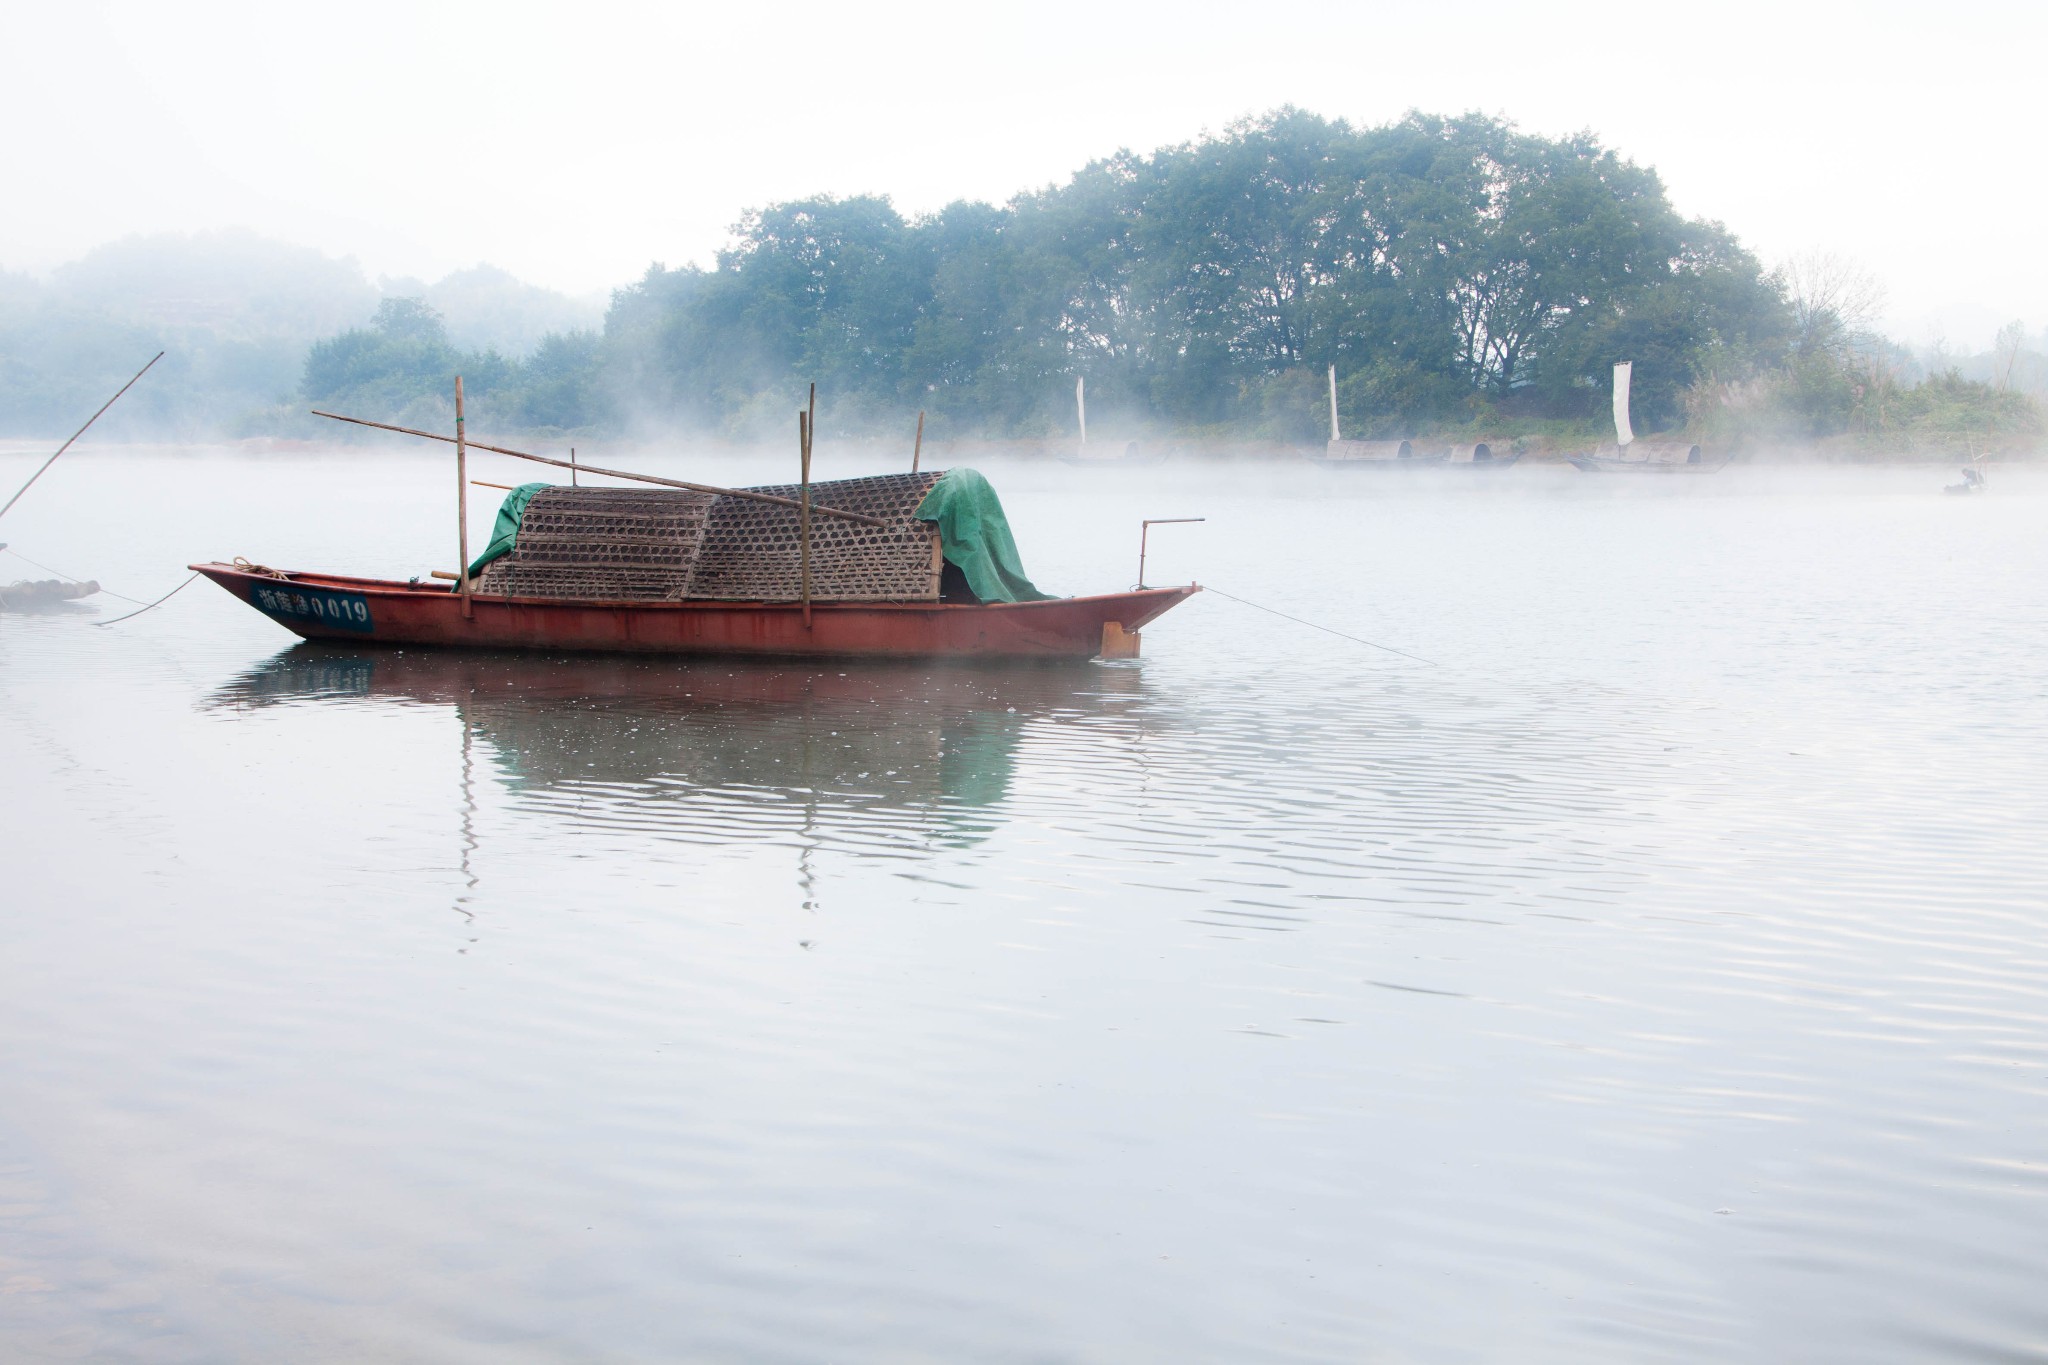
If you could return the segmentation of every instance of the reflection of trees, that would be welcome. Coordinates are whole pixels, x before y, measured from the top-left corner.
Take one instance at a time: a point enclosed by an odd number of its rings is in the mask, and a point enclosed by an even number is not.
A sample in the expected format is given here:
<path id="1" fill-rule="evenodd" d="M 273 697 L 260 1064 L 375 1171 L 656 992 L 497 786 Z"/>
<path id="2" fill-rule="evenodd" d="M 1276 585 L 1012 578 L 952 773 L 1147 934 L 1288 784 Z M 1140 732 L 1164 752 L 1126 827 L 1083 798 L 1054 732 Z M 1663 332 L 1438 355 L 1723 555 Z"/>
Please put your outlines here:
<path id="1" fill-rule="evenodd" d="M 206 704 L 219 709 L 375 701 L 450 708 L 483 745 L 502 784 L 544 802 L 567 797 L 579 809 L 647 813 L 648 803 L 716 793 L 717 809 L 703 812 L 741 836 L 751 808 L 767 823 L 800 809 L 805 828 L 863 812 L 994 807 L 1007 795 L 1024 731 L 1033 719 L 1103 710 L 1134 698 L 1142 682 L 1138 671 L 1090 666 L 993 669 L 894 664 L 686 661 L 366 650 L 301 643 L 221 687 Z"/>

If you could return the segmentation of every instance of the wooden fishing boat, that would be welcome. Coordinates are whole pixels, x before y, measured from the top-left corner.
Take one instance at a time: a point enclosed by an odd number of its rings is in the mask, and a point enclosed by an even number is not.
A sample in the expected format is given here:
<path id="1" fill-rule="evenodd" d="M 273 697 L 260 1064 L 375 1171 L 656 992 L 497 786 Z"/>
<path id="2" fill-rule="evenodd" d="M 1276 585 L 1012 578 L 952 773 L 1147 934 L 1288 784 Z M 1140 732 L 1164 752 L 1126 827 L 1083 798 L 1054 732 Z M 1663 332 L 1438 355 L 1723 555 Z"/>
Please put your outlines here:
<path id="1" fill-rule="evenodd" d="M 1063 463 L 1076 466 L 1105 468 L 1151 466 L 1165 463 L 1170 452 L 1162 445 L 1146 445 L 1131 440 L 1121 454 L 1097 454 L 1086 452 L 1062 454 L 1058 457 Z"/>
<path id="2" fill-rule="evenodd" d="M 1326 468 L 1353 470 L 1409 470 L 1444 467 L 1447 462 L 1449 451 L 1418 453 L 1411 442 L 1406 440 L 1369 441 L 1341 439 L 1327 441 L 1323 455 L 1304 457 Z"/>
<path id="3" fill-rule="evenodd" d="M 273 569 L 242 560 L 193 564 L 192 569 L 304 639 L 489 649 L 806 657 L 1048 659 L 1137 658 L 1141 627 L 1201 589 L 1194 585 L 1061 599 L 1039 591 L 1025 575 L 1001 503 L 986 479 L 970 468 L 811 482 L 810 460 L 816 403 L 799 413 L 800 484 L 736 490 L 570 462 L 471 441 L 463 434 L 463 382 L 456 378 L 454 437 L 326 413 L 317 415 L 456 445 L 459 570 L 402 581 Z M 485 484 L 506 490 L 491 542 L 469 563 L 466 457 L 475 449 L 657 488 Z"/>
<path id="4" fill-rule="evenodd" d="M 1607 447 L 1597 452 L 1566 455 L 1568 461 L 1584 473 L 1712 473 L 1729 464 L 1729 455 L 1708 456 L 1700 445 L 1685 443 L 1654 443 L 1637 441 L 1619 451 Z"/>
<path id="5" fill-rule="evenodd" d="M 1447 468 L 1474 471 L 1498 470 L 1512 466 L 1520 457 L 1520 453 L 1513 450 L 1496 450 L 1486 442 L 1455 444 L 1448 453 Z"/>
<path id="6" fill-rule="evenodd" d="M 1587 473 L 1712 473 L 1729 464 L 1728 454 L 1709 455 L 1700 444 L 1682 441 L 1638 441 L 1633 433 L 1630 409 L 1632 362 L 1620 362 L 1613 366 L 1612 409 L 1617 441 L 1596 451 L 1566 455 L 1573 467 Z"/>
<path id="7" fill-rule="evenodd" d="M 588 600 L 471 594 L 466 602 L 454 585 L 269 570 L 224 563 L 198 563 L 190 567 L 303 639 L 520 650 L 891 658 L 941 657 L 1035 659 L 1130 657 L 1139 629 L 1201 589 L 1195 585 L 1095 596 L 1006 603 L 815 601 L 807 612 L 796 602 Z"/>
<path id="8" fill-rule="evenodd" d="M 1330 436 L 1321 455 L 1304 455 L 1307 460 L 1327 468 L 1354 470 L 1406 470 L 1444 466 L 1450 458 L 1451 451 L 1418 452 L 1411 441 L 1403 439 L 1373 440 L 1346 439 L 1341 436 L 1336 369 L 1334 363 L 1328 370 Z"/>
<path id="9" fill-rule="evenodd" d="M 1142 466 L 1158 464 L 1165 461 L 1169 453 L 1166 447 L 1157 443 L 1141 443 L 1135 440 L 1129 441 L 1120 453 L 1090 447 L 1087 435 L 1085 399 L 1085 377 L 1076 377 L 1077 420 L 1079 436 L 1078 444 L 1074 451 L 1057 456 L 1063 463 L 1082 466 L 1109 467 Z"/>

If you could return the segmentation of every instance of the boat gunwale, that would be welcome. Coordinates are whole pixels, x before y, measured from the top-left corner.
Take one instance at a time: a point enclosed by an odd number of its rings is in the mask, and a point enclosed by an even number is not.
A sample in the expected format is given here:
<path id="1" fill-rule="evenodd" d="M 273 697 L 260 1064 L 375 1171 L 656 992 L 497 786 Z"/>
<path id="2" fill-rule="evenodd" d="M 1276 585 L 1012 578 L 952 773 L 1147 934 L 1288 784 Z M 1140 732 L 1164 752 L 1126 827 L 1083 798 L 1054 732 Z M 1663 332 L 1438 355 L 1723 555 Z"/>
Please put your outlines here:
<path id="1" fill-rule="evenodd" d="M 400 598 L 416 598 L 422 595 L 456 598 L 455 585 L 281 569 L 263 573 L 215 561 L 187 564 L 188 568 L 215 580 L 237 579 L 258 583 L 289 582 L 313 587 L 346 585 L 347 590 Z M 1177 586 L 1136 588 L 1125 592 L 1054 598 L 1028 602 L 968 603 L 933 601 L 812 601 L 813 612 L 866 611 L 909 611 L 914 612 L 1023 610 L 1112 600 L 1186 598 L 1203 590 L 1197 582 Z M 472 601 L 517 606 L 649 610 L 803 610 L 803 603 L 793 601 L 704 599 L 666 600 L 530 597 L 471 593 Z"/>

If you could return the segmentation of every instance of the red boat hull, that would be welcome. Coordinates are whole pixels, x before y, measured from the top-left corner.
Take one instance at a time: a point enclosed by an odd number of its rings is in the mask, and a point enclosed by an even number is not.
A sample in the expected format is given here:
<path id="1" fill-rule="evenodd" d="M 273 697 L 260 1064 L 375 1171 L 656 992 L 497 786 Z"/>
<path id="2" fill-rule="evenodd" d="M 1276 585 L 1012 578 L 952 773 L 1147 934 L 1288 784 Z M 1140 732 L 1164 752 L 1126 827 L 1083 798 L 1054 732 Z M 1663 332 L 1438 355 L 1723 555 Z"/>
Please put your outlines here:
<path id="1" fill-rule="evenodd" d="M 474 595 L 467 617 L 460 597 L 444 585 L 305 573 L 277 577 L 217 562 L 189 566 L 302 638 L 364 643 L 562 651 L 893 658 L 944 657 L 1087 659 L 1102 652 L 1107 624 L 1132 633 L 1199 590 L 1198 586 L 1138 590 L 1128 593 L 1014 604 L 880 603 L 814 603 L 808 627 L 797 604 L 707 602 L 587 602 Z"/>

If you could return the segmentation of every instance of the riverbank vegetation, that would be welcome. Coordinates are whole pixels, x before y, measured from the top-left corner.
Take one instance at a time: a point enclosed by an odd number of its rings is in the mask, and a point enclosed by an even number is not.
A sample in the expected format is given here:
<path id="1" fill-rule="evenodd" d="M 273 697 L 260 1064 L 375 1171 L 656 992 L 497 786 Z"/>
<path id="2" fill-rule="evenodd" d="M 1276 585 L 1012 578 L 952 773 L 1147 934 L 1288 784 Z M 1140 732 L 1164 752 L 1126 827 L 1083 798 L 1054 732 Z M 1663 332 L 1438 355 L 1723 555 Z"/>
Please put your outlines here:
<path id="1" fill-rule="evenodd" d="M 414 424 L 446 424 L 449 380 L 463 372 L 478 429 L 595 436 L 676 433 L 745 441 L 782 438 L 803 383 L 819 382 L 828 433 L 901 429 L 923 408 L 940 438 L 1059 441 L 1074 435 L 1074 380 L 1085 377 L 1094 431 L 1191 443 L 1313 445 L 1327 435 L 1327 369 L 1334 365 L 1347 436 L 1455 436 L 1587 445 L 1605 437 L 1611 364 L 1633 360 L 1635 426 L 1740 445 L 1795 445 L 1870 452 L 2027 447 L 2041 439 L 2040 411 L 2012 376 L 2029 374 L 2023 330 L 2001 378 L 1924 364 L 1876 335 L 1872 282 L 1821 256 L 1769 270 L 1722 225 L 1677 214 L 1654 171 L 1622 159 L 1589 135 L 1547 140 L 1490 117 L 1421 115 L 1367 129 L 1287 109 L 1147 155 L 1123 151 L 1001 206 L 964 202 L 908 219 L 882 197 L 810 198 L 749 211 L 711 265 L 653 268 L 614 294 L 600 328 L 560 328 L 511 346 L 455 331 L 429 297 L 384 295 L 363 320 L 305 344 L 294 391 L 241 407 L 241 432 L 305 433 L 310 404 Z"/>

